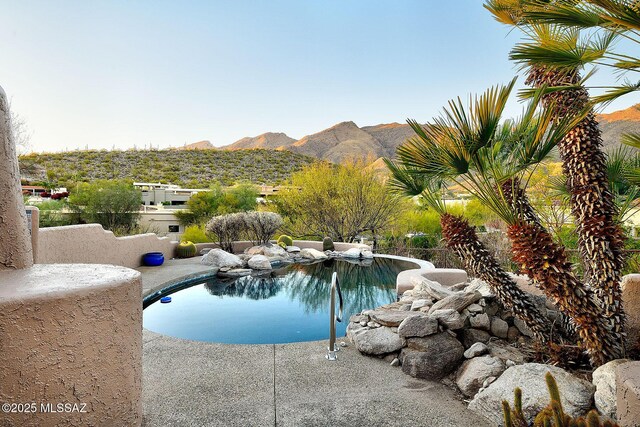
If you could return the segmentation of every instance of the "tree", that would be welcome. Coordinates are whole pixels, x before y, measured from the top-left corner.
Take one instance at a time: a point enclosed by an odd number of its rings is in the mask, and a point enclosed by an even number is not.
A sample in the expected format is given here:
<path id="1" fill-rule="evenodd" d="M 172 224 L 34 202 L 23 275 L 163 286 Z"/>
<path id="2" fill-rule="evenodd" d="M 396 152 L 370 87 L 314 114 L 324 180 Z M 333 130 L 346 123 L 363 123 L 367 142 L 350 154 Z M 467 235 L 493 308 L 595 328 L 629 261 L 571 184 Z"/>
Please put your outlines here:
<path id="1" fill-rule="evenodd" d="M 473 230 L 463 218 L 450 215 L 440 196 L 440 189 L 444 183 L 455 183 L 482 201 L 508 224 L 508 235 L 512 243 L 513 256 L 523 272 L 554 301 L 562 312 L 574 323 L 582 345 L 596 366 L 619 356 L 622 352 L 621 343 L 609 320 L 607 307 L 602 307 L 590 286 L 580 281 L 574 274 L 562 247 L 554 242 L 548 231 L 542 226 L 525 193 L 525 185 L 530 175 L 530 169 L 542 161 L 567 132 L 583 120 L 585 114 L 558 118 L 554 107 L 550 106 L 535 114 L 541 98 L 537 96 L 519 121 L 500 124 L 502 111 L 514 82 L 509 86 L 489 90 L 466 108 L 461 101 L 451 101 L 443 116 L 435 119 L 433 123 L 423 127 L 414 121 L 409 121 L 418 136 L 397 149 L 398 163 L 386 161 L 393 174 L 392 185 L 408 194 L 419 195 L 442 215 L 443 234 L 448 243 L 465 262 L 468 268 L 490 284 L 501 301 L 541 336 L 547 338 L 544 318 L 495 261 L 478 240 Z"/>
<path id="2" fill-rule="evenodd" d="M 300 237 L 307 236 L 318 238 L 328 236 L 336 241 L 353 242 L 359 233 L 370 232 L 375 236 L 390 226 L 398 215 L 402 205 L 398 203 L 398 196 L 389 193 L 372 170 L 367 169 L 364 161 L 350 161 L 338 166 L 323 162 L 312 164 L 293 174 L 290 183 L 290 187 L 274 199 L 278 210 L 288 221 L 289 234 Z"/>
<path id="3" fill-rule="evenodd" d="M 584 110 L 588 111 L 582 120 L 568 132 L 558 145 L 567 187 L 571 194 L 570 205 L 578 236 L 578 245 L 586 279 L 594 291 L 600 307 L 611 326 L 611 332 L 619 343 L 614 349 L 608 349 L 610 356 L 621 356 L 624 345 L 624 314 L 620 283 L 625 261 L 624 256 L 624 233 L 618 221 L 618 212 L 607 178 L 606 157 L 602 150 L 601 132 L 586 88 L 583 84 L 580 73 L 585 65 L 603 57 L 614 37 L 610 34 L 591 38 L 581 38 L 579 29 L 531 21 L 525 13 L 529 2 L 516 0 L 488 0 L 484 6 L 501 22 L 523 30 L 528 40 L 517 44 L 509 56 L 522 65 L 527 71 L 527 84 L 544 91 L 543 101 L 553 112 L 556 119 L 573 115 Z"/>
<path id="4" fill-rule="evenodd" d="M 257 205 L 257 198 L 259 194 L 255 186 L 250 184 L 241 184 L 226 190 L 223 190 L 219 183 L 212 185 L 210 190 L 197 193 L 188 200 L 186 206 L 187 209 L 180 211 L 176 211 L 175 215 L 182 224 L 187 225 L 199 225 L 203 224 L 212 217 L 216 215 L 254 210 Z"/>
<path id="5" fill-rule="evenodd" d="M 75 191 L 68 198 L 69 207 L 80 216 L 81 220 L 90 223 L 100 223 L 105 229 L 120 233 L 130 233 L 137 224 L 142 198 L 141 191 L 132 186 L 129 181 L 109 180 L 99 180 L 92 183 L 79 183 Z"/>

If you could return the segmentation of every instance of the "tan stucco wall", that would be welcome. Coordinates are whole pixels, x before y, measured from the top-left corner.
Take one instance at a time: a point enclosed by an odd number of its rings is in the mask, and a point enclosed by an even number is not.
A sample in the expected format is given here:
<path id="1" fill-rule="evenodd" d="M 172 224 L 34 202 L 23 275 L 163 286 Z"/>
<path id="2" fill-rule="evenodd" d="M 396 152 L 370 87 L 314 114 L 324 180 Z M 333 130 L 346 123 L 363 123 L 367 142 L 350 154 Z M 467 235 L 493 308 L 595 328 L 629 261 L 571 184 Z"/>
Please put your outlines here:
<path id="1" fill-rule="evenodd" d="M 37 264 L 32 268 L 0 273 L 0 404 L 36 403 L 36 413 L 1 412 L 0 426 L 140 426 L 142 417 L 141 393 L 142 347 L 142 309 L 140 273 L 126 268 L 103 265 L 53 265 Z M 58 403 L 84 405 L 85 412 L 42 413 L 41 404 L 51 404 L 55 407 Z"/>
<path id="2" fill-rule="evenodd" d="M 158 238 L 154 233 L 122 237 L 115 237 L 111 231 L 105 231 L 99 224 L 88 224 L 57 227 L 43 228 L 39 230 L 37 261 L 40 264 L 69 263 L 110 264 L 134 268 L 141 265 L 141 258 L 144 253 L 151 252 L 162 252 L 167 260 L 173 257 L 176 243 L 167 238 Z"/>
<path id="3" fill-rule="evenodd" d="M 616 396 L 617 414 L 618 422 L 621 427 L 640 427 L 640 362 L 636 361 L 619 365 L 616 369 Z"/>
<path id="4" fill-rule="evenodd" d="M 2 197 L 0 204 L 0 270 L 20 269 L 30 267 L 33 263 L 33 255 L 30 235 L 27 229 L 25 212 L 20 184 L 20 175 L 16 150 L 12 130 L 9 106 L 4 90 L 0 86 L 0 193 Z"/>

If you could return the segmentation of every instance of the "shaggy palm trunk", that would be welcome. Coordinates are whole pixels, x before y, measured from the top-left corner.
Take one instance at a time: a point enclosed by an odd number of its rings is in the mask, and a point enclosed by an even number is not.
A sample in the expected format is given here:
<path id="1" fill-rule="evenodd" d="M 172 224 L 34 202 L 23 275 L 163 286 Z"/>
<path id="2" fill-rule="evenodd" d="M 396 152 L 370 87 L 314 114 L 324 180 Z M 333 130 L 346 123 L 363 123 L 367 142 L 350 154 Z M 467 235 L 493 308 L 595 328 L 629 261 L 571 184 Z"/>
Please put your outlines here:
<path id="1" fill-rule="evenodd" d="M 502 193 L 505 199 L 510 205 L 519 220 L 529 224 L 536 225 L 542 231 L 547 232 L 538 215 L 531 205 L 529 199 L 518 178 L 513 178 L 504 182 L 501 186 Z M 566 315 L 566 310 L 561 310 L 561 329 L 567 337 L 575 335 L 575 325 L 572 323 L 571 318 Z M 541 289 L 543 288 L 535 279 L 530 277 L 534 285 Z"/>
<path id="2" fill-rule="evenodd" d="M 475 231 L 463 218 L 447 214 L 441 216 L 442 233 L 447 242 L 448 247 L 452 249 L 465 264 L 466 268 L 473 272 L 479 278 L 488 283 L 492 291 L 503 305 L 512 311 L 514 315 L 522 320 L 533 333 L 537 339 L 543 342 L 547 342 L 549 338 L 549 326 L 546 316 L 540 312 L 530 299 L 529 295 L 522 291 L 508 274 L 501 268 L 496 260 L 479 240 Z"/>
<path id="3" fill-rule="evenodd" d="M 618 212 L 609 189 L 601 136 L 595 116 L 592 111 L 576 127 L 569 132 L 559 145 L 559 149 L 563 164 L 563 172 L 567 179 L 567 185 L 571 195 L 571 209 L 579 235 L 578 245 L 585 268 L 585 278 L 594 291 L 600 310 L 594 314 L 604 316 L 609 324 L 613 338 L 617 343 L 615 348 L 622 349 L 624 342 L 624 314 L 620 289 L 621 271 L 624 265 L 624 234 L 617 221 Z M 558 117 L 582 110 L 588 105 L 589 97 L 587 90 L 582 86 L 577 88 L 564 90 L 546 95 L 545 101 L 553 106 Z M 540 66 L 530 67 L 527 83 L 537 87 L 546 86 L 574 86 L 580 84 L 580 77 L 577 71 L 562 72 Z M 623 354 L 608 348 L 607 353 L 614 357 L 619 357 Z"/>
<path id="4" fill-rule="evenodd" d="M 588 352 L 592 366 L 599 366 L 608 361 L 617 358 L 622 351 L 621 344 L 616 335 L 612 333 L 611 323 L 601 316 L 601 310 L 590 288 L 577 279 L 571 269 L 571 264 L 567 260 L 564 249 L 553 242 L 550 234 L 537 224 L 520 223 L 509 227 L 508 234 L 512 242 L 512 248 L 515 261 L 521 264 L 521 270 L 537 283 L 545 293 L 552 298 L 561 311 L 571 318 L 575 324 L 581 346 Z"/>

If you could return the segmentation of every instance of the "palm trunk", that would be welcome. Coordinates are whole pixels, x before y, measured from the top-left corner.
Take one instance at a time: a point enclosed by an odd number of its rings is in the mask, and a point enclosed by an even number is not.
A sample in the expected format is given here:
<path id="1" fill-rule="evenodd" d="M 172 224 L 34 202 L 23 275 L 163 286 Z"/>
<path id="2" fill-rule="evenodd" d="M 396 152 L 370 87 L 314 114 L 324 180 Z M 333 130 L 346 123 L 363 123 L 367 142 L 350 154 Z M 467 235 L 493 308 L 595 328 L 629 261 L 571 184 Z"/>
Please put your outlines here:
<path id="1" fill-rule="evenodd" d="M 521 270 L 539 285 L 548 296 L 552 297 L 557 306 L 575 322 L 582 345 L 587 351 L 593 366 L 599 366 L 608 361 L 618 358 L 622 353 L 622 344 L 616 335 L 612 333 L 611 324 L 601 316 L 601 310 L 590 288 L 576 278 L 571 269 L 571 264 L 567 261 L 564 249 L 556 244 L 549 233 L 542 229 L 539 225 L 520 223 L 509 227 L 508 234 L 513 243 L 512 248 L 515 261 L 521 264 Z"/>
<path id="2" fill-rule="evenodd" d="M 549 326 L 545 315 L 540 312 L 530 299 L 529 295 L 522 291 L 508 274 L 501 268 L 496 260 L 479 240 L 475 231 L 463 218 L 444 213 L 441 217 L 442 232 L 449 248 L 453 250 L 465 264 L 466 268 L 471 271 L 478 277 L 489 284 L 492 291 L 503 305 L 512 311 L 514 315 L 522 320 L 533 333 L 537 339 L 544 343 L 549 340 Z"/>
<path id="3" fill-rule="evenodd" d="M 599 314 L 606 318 L 615 340 L 619 343 L 616 347 L 622 347 L 624 343 L 624 315 L 620 285 L 621 271 L 624 265 L 624 233 L 617 222 L 618 212 L 609 188 L 600 130 L 594 114 L 590 112 L 575 128 L 570 131 L 558 146 L 563 164 L 563 172 L 567 179 L 567 185 L 571 193 L 571 209 L 576 225 L 579 238 L 578 245 L 585 268 L 585 278 L 593 290 L 600 309 Z M 546 95 L 545 101 L 553 106 L 558 117 L 583 109 L 588 105 L 589 97 L 587 90 L 581 87 L 557 92 Z M 537 87 L 545 85 L 552 86 L 578 85 L 581 80 L 577 71 L 563 72 L 538 66 L 531 66 L 527 83 Z"/>

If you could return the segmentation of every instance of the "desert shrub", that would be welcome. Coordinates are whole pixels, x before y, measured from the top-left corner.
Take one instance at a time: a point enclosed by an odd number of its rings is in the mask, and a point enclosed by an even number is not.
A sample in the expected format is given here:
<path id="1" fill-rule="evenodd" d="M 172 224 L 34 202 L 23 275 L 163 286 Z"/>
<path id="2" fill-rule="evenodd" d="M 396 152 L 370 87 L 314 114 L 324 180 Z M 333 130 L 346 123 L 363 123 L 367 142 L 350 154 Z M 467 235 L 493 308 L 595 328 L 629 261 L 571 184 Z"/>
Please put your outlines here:
<path id="1" fill-rule="evenodd" d="M 283 224 L 283 219 L 279 214 L 272 212 L 267 212 L 251 211 L 243 214 L 247 234 L 250 240 L 255 244 L 264 244 L 268 243 L 274 234 Z"/>
<path id="2" fill-rule="evenodd" d="M 228 252 L 232 252 L 233 248 L 232 243 L 240 238 L 243 232 L 246 228 L 245 215 L 244 213 L 235 213 L 231 214 L 228 214 L 216 216 L 210 219 L 206 226 L 206 231 L 214 236 L 217 242 L 222 249 Z"/>
<path id="3" fill-rule="evenodd" d="M 186 227 L 184 232 L 180 238 L 185 241 L 190 241 L 194 243 L 208 243 L 213 241 L 206 233 L 204 225 L 192 225 Z"/>

